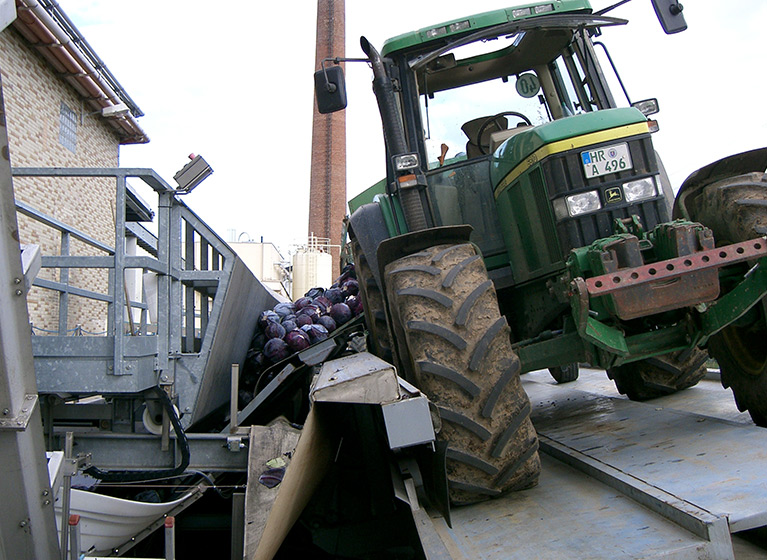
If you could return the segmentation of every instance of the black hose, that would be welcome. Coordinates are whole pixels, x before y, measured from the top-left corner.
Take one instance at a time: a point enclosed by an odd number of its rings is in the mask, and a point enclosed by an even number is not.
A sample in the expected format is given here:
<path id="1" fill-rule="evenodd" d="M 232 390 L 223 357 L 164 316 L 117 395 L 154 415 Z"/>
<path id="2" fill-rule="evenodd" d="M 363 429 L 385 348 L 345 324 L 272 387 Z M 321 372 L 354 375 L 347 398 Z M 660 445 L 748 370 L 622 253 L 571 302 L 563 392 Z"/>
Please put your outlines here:
<path id="1" fill-rule="evenodd" d="M 158 387 L 153 388 L 157 392 L 176 434 L 176 437 L 181 449 L 181 463 L 174 468 L 148 471 L 115 471 L 103 470 L 93 466 L 84 470 L 85 474 L 106 482 L 133 482 L 144 481 L 156 478 L 166 478 L 178 476 L 186 470 L 190 462 L 190 448 L 188 439 L 183 429 L 169 397 L 166 392 Z"/>

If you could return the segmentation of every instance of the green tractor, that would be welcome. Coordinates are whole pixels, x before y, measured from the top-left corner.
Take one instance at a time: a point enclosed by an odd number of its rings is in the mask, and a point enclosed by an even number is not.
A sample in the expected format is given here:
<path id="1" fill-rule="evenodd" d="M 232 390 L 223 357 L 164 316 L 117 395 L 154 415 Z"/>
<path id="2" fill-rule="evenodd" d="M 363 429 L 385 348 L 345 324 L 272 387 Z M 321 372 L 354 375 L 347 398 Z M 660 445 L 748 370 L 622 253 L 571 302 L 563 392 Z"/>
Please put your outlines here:
<path id="1" fill-rule="evenodd" d="M 598 59 L 595 38 L 603 27 L 628 23 L 592 10 L 587 0 L 546 1 L 479 14 L 388 39 L 380 53 L 363 37 L 360 42 L 374 73 L 373 88 L 380 109 L 387 153 L 387 178 L 350 201 L 349 232 L 366 315 L 370 351 L 389 361 L 429 396 L 440 412 L 451 501 L 463 504 L 535 484 L 540 468 L 537 437 L 530 420 L 530 406 L 518 374 L 547 367 L 558 383 L 576 379 L 580 362 L 605 369 L 621 393 L 639 401 L 690 387 L 703 378 L 708 353 L 720 363 L 723 384 L 732 388 L 740 410 L 748 410 L 757 424 L 767 426 L 767 338 L 763 297 L 767 291 L 767 174 L 767 148 L 732 156 L 693 173 L 681 187 L 676 200 L 652 140 L 657 100 L 649 99 L 619 108 Z M 320 112 L 341 110 L 347 102 L 341 67 L 324 64 L 314 77 Z M 652 1 L 667 34 L 685 29 L 680 6 L 675 0 Z"/>

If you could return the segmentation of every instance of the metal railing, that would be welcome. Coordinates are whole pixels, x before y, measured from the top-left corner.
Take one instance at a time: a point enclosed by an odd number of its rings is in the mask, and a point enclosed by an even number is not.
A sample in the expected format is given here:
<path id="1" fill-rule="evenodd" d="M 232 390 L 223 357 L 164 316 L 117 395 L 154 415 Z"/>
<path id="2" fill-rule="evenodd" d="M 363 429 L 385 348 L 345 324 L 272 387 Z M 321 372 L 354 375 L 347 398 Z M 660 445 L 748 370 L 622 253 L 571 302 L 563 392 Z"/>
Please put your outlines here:
<path id="1" fill-rule="evenodd" d="M 33 285 L 57 293 L 59 314 L 57 336 L 33 336 L 39 392 L 94 393 L 108 394 L 137 393 L 155 385 L 172 386 L 171 394 L 179 396 L 182 412 L 194 413 L 207 363 L 214 341 L 214 334 L 223 311 L 225 296 L 237 258 L 228 245 L 179 199 L 176 191 L 151 169 L 129 168 L 14 168 L 13 177 L 62 178 L 115 178 L 115 238 L 112 247 L 78 229 L 44 214 L 24 203 L 15 203 L 19 212 L 61 234 L 60 254 L 42 256 L 42 268 L 59 270 L 58 280 L 36 278 Z M 68 337 L 70 295 L 107 303 L 107 329 L 103 336 Z M 128 178 L 139 179 L 157 194 L 157 237 L 137 223 L 125 221 Z M 157 293 L 154 299 L 134 301 L 127 296 L 125 273 L 132 268 L 157 275 Z M 70 285 L 70 269 L 104 269 L 108 271 L 107 293 Z M 147 256 L 126 254 L 126 233 L 137 237 L 139 245 L 147 251 Z M 101 254 L 97 255 L 71 255 L 72 239 Z M 156 306 L 156 336 L 148 336 L 149 310 Z M 182 378 L 177 379 L 177 365 L 184 358 Z M 140 309 L 140 319 L 134 324 L 133 312 Z"/>

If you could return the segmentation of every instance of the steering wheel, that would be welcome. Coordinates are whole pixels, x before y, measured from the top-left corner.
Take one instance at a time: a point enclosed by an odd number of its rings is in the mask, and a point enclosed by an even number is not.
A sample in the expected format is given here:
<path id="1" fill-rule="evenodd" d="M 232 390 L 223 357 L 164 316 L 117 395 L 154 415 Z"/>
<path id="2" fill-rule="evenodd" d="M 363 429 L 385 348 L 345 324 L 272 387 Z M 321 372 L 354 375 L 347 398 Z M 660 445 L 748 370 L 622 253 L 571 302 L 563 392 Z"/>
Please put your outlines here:
<path id="1" fill-rule="evenodd" d="M 479 148 L 480 152 L 485 155 L 489 154 L 485 147 L 481 142 L 482 135 L 485 130 L 494 121 L 499 130 L 503 130 L 502 121 L 495 120 L 505 116 L 513 116 L 518 118 L 524 122 L 529 126 L 532 126 L 530 119 L 521 113 L 513 111 L 504 111 L 486 119 L 479 128 L 475 139 L 475 143 Z"/>

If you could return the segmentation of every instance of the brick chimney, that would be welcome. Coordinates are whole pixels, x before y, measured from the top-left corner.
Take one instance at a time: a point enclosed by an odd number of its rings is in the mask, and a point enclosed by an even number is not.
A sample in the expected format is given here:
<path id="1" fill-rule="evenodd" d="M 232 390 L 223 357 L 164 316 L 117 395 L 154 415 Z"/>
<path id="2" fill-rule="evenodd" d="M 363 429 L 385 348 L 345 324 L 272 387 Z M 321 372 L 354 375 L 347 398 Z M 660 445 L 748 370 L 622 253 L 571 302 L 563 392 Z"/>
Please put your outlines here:
<path id="1" fill-rule="evenodd" d="M 323 115 L 319 114 L 315 104 L 313 121 L 310 195 L 309 222 L 308 234 L 316 237 L 329 239 L 331 245 L 341 245 L 342 222 L 346 212 L 346 140 L 345 111 Z M 319 69 L 324 58 L 345 57 L 345 0 L 318 0 L 317 5 L 316 61 L 315 69 Z M 333 277 L 338 276 L 340 265 L 340 250 L 336 247 L 332 247 Z"/>

